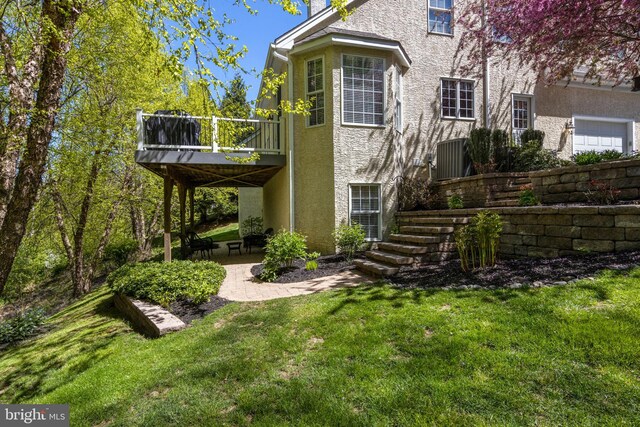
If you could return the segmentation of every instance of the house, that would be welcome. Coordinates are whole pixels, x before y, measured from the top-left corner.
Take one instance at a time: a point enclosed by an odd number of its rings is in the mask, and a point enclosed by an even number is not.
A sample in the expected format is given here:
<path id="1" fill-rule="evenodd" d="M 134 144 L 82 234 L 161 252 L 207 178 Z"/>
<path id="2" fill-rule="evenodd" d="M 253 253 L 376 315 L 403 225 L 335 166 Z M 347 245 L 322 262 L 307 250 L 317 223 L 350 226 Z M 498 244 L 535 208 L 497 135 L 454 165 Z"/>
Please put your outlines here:
<path id="1" fill-rule="evenodd" d="M 356 221 L 364 226 L 370 241 L 380 240 L 389 234 L 397 207 L 396 188 L 401 176 L 420 174 L 430 176 L 439 163 L 435 156 L 438 143 L 467 136 L 471 128 L 480 126 L 510 129 L 515 138 L 526 128 L 540 129 L 546 133 L 545 145 L 565 158 L 585 149 L 614 149 L 627 152 L 637 149 L 640 129 L 640 95 L 625 87 L 598 87 L 578 80 L 549 87 L 536 83 L 529 70 L 506 64 L 489 64 L 483 78 L 476 80 L 461 76 L 456 69 L 464 55 L 458 49 L 460 35 L 450 24 L 454 0 L 351 0 L 347 2 L 356 11 L 345 21 L 322 0 L 310 0 L 308 19 L 279 37 L 269 45 L 265 67 L 288 75 L 277 99 L 294 100 L 301 98 L 314 101 L 309 116 L 287 115 L 277 120 L 278 152 L 262 156 L 262 165 L 235 165 L 234 168 L 258 168 L 257 179 L 244 186 L 241 171 L 224 183 L 240 185 L 240 204 L 250 205 L 247 200 L 263 199 L 261 204 L 252 203 L 253 214 L 262 214 L 265 226 L 277 229 L 294 229 L 306 235 L 311 249 L 327 253 L 335 251 L 330 232 L 340 223 Z M 277 100 L 271 99 L 260 106 L 272 108 Z M 140 155 L 148 160 L 152 157 L 148 152 Z"/>

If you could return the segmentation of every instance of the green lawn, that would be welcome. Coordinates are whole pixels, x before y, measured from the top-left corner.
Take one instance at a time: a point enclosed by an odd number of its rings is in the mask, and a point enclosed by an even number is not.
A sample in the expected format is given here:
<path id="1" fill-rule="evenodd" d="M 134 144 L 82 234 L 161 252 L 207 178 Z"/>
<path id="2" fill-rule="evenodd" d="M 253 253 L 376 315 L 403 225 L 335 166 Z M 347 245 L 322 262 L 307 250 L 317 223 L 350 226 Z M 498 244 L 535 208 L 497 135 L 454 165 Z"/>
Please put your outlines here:
<path id="1" fill-rule="evenodd" d="M 72 425 L 162 426 L 257 425 L 519 425 L 640 425 L 640 268 L 627 275 L 610 273 L 597 279 L 557 288 L 489 291 L 405 291 L 383 286 L 370 286 L 262 303 L 230 304 L 184 331 L 156 340 L 147 340 L 130 331 L 111 306 L 110 297 L 105 289 L 95 292 L 50 320 L 51 332 L 17 348 L 8 349 L 0 358 L 0 401 L 9 402 L 71 403 Z"/>
<path id="2" fill-rule="evenodd" d="M 200 237 L 211 237 L 214 241 L 218 241 L 222 242 L 225 241 L 240 240 L 238 223 L 232 223 L 225 226 L 213 229 L 203 233 L 199 233 Z"/>

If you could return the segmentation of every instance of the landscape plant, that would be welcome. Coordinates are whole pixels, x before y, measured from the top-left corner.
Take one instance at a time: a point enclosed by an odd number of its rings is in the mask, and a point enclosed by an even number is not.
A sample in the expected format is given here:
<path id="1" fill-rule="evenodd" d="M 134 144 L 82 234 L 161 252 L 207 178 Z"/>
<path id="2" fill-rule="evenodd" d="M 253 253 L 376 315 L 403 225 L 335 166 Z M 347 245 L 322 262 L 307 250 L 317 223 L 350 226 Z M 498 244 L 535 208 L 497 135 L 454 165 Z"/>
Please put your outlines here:
<path id="1" fill-rule="evenodd" d="M 298 259 L 307 259 L 308 255 L 307 252 L 306 237 L 297 232 L 291 232 L 282 230 L 269 239 L 265 248 L 265 256 L 263 262 L 263 270 L 260 278 L 265 281 L 270 282 L 276 280 L 281 269 L 293 266 L 293 262 Z"/>
<path id="2" fill-rule="evenodd" d="M 493 162 L 497 171 L 504 172 L 508 172 L 511 166 L 513 149 L 510 143 L 511 139 L 509 134 L 507 131 L 500 129 L 494 129 L 491 134 L 491 138 L 493 154 Z"/>
<path id="3" fill-rule="evenodd" d="M 470 131 L 468 143 L 468 152 L 474 167 L 478 174 L 482 174 L 495 171 L 495 166 L 492 139 L 492 133 L 490 129 L 484 128 L 475 128 Z"/>
<path id="4" fill-rule="evenodd" d="M 487 211 L 482 211 L 472 218 L 471 223 L 456 230 L 454 236 L 463 271 L 469 271 L 477 268 L 482 269 L 495 265 L 500 237 L 503 228 L 502 221 L 499 215 L 493 212 Z"/>
<path id="5" fill-rule="evenodd" d="M 528 188 L 523 188 L 519 194 L 518 205 L 521 206 L 535 206 L 540 204 L 540 203 L 535 193 L 532 189 Z"/>
<path id="6" fill-rule="evenodd" d="M 209 261 L 174 261 L 169 263 L 163 262 L 149 262 L 125 265 L 109 275 L 106 282 L 112 290 L 134 298 L 145 300 L 165 306 L 177 300 L 189 300 L 197 304 L 208 301 L 211 295 L 217 294 L 226 275 L 226 270 L 220 264 Z"/>
<path id="7" fill-rule="evenodd" d="M 548 169 L 559 167 L 561 163 L 555 152 L 543 148 L 542 140 L 532 139 L 526 139 L 516 150 L 514 164 L 514 170 L 520 172 L 524 172 Z"/>
<path id="8" fill-rule="evenodd" d="M 46 319 L 46 315 L 43 309 L 39 308 L 32 308 L 20 313 L 9 319 L 0 322 L 0 344 L 13 343 L 23 340 L 35 334 L 39 327 L 43 324 Z"/>
<path id="9" fill-rule="evenodd" d="M 417 209 L 431 209 L 438 203 L 438 195 L 433 186 L 429 183 L 428 179 L 420 177 L 403 177 L 400 182 L 398 197 L 399 211 L 409 211 Z"/>
<path id="10" fill-rule="evenodd" d="M 263 217 L 257 217 L 249 216 L 241 223 L 241 231 L 243 236 L 262 234 L 264 230 L 263 221 Z"/>
<path id="11" fill-rule="evenodd" d="M 364 245 L 366 238 L 366 233 L 363 227 L 359 224 L 354 222 L 354 223 L 350 225 L 343 223 L 333 231 L 333 236 L 335 244 L 339 252 L 345 255 L 347 261 L 353 260 L 355 253 Z"/>
<path id="12" fill-rule="evenodd" d="M 578 153 L 572 156 L 573 161 L 578 165 L 585 165 L 596 164 L 605 161 L 619 160 L 625 157 L 624 153 L 614 150 L 605 150 L 600 152 L 593 150 L 589 150 Z"/>
<path id="13" fill-rule="evenodd" d="M 464 208 L 463 198 L 459 195 L 455 194 L 447 198 L 447 205 L 449 209 L 460 209 Z"/>
<path id="14" fill-rule="evenodd" d="M 587 189 L 584 193 L 588 202 L 597 205 L 611 205 L 616 203 L 619 199 L 621 191 L 617 188 L 604 181 L 596 180 L 589 181 Z"/>

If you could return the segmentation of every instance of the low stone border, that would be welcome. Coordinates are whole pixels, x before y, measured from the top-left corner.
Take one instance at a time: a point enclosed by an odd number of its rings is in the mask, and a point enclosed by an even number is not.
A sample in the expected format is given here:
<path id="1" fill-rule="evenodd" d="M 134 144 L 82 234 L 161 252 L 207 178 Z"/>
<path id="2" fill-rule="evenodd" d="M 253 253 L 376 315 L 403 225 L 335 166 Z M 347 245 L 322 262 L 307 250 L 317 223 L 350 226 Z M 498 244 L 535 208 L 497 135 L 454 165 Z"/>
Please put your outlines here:
<path id="1" fill-rule="evenodd" d="M 114 295 L 114 302 L 116 307 L 137 327 L 146 335 L 152 338 L 156 338 L 164 335 L 170 332 L 179 331 L 188 326 L 181 320 L 160 306 L 129 298 L 125 295 L 118 293 Z"/>
<path id="2" fill-rule="evenodd" d="M 494 285 L 490 286 L 470 285 L 448 286 L 440 288 L 444 290 L 487 290 L 510 289 L 542 288 L 547 287 L 561 286 L 577 282 L 583 280 L 595 281 L 595 277 L 589 276 L 581 277 L 567 276 L 557 280 L 553 280 L 535 281 L 531 283 L 527 282 L 515 282 L 509 285 Z"/>

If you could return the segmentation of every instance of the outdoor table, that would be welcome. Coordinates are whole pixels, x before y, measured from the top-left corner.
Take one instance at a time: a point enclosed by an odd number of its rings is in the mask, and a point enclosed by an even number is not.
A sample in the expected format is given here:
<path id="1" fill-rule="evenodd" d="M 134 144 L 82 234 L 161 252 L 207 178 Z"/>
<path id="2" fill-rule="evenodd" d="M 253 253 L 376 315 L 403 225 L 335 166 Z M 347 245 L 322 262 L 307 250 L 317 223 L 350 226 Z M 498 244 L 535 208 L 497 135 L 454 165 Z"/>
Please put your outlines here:
<path id="1" fill-rule="evenodd" d="M 230 256 L 232 251 L 233 250 L 237 250 L 241 256 L 241 253 L 242 255 L 241 248 L 242 242 L 238 241 L 234 242 L 229 242 L 225 244 L 228 246 L 228 256 Z"/>

